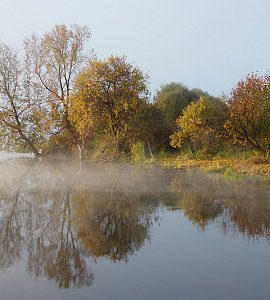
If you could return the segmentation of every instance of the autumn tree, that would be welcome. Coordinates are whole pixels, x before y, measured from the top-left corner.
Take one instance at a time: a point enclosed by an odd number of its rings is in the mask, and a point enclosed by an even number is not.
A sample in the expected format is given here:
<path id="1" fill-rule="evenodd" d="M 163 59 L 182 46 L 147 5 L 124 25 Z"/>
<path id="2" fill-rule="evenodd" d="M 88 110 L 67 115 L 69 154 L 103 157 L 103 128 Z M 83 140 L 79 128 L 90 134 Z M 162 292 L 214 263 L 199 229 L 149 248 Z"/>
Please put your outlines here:
<path id="1" fill-rule="evenodd" d="M 221 146 L 223 142 L 225 134 L 224 125 L 227 119 L 227 108 L 225 102 L 217 98 L 208 96 L 209 97 L 201 97 L 198 102 L 193 102 L 184 110 L 183 115 L 179 117 L 176 121 L 178 128 L 171 137 L 171 145 L 176 148 L 181 148 L 188 145 L 194 152 L 200 149 L 209 152 L 216 152 Z"/>
<path id="2" fill-rule="evenodd" d="M 152 158 L 153 156 L 152 149 L 158 149 L 161 147 L 163 136 L 163 132 L 165 121 L 164 116 L 160 110 L 152 103 L 144 103 L 146 104 L 141 106 L 140 111 L 133 119 L 131 125 L 133 129 L 132 134 L 129 138 L 130 142 L 131 141 L 135 144 L 139 142 L 142 142 L 147 150 L 146 151 Z"/>
<path id="3" fill-rule="evenodd" d="M 17 51 L 2 43 L 0 47 L 0 127 L 1 130 L 0 134 L 2 142 L 2 147 L 7 150 L 15 150 L 21 152 L 31 152 L 38 156 L 40 155 L 39 150 L 46 138 L 46 130 L 45 117 L 47 113 L 46 108 L 42 103 L 40 96 L 42 92 L 38 87 L 32 84 L 31 80 L 25 70 L 25 64 L 19 60 Z"/>
<path id="4" fill-rule="evenodd" d="M 175 129 L 175 123 L 176 119 L 180 116 L 185 108 L 192 102 L 198 100 L 200 96 L 208 95 L 200 89 L 189 89 L 184 85 L 180 83 L 172 82 L 168 84 L 162 85 L 160 89 L 157 93 L 155 97 L 155 104 L 157 108 L 161 111 L 164 117 L 163 140 L 164 145 L 167 146 L 169 143 L 169 137 Z"/>
<path id="5" fill-rule="evenodd" d="M 245 79 L 239 81 L 235 88 L 232 90 L 231 97 L 229 101 L 229 106 L 230 118 L 226 125 L 227 128 L 233 140 L 233 142 L 238 143 L 243 146 L 248 145 L 262 152 L 266 155 L 269 154 L 270 148 L 270 75 L 268 74 L 261 76 L 257 74 L 248 74 Z"/>
<path id="6" fill-rule="evenodd" d="M 51 141 L 55 144 L 59 142 L 59 136 L 62 136 L 62 145 L 67 142 L 72 144 L 74 137 L 74 131 L 69 119 L 70 97 L 74 78 L 84 67 L 90 56 L 84 53 L 84 46 L 90 36 L 90 32 L 88 27 L 75 25 L 68 27 L 64 25 L 59 25 L 54 27 L 51 31 L 41 36 L 34 35 L 24 40 L 24 59 L 12 48 L 4 44 L 0 44 L 0 120 L 2 147 L 21 152 L 21 151 L 32 152 L 37 156 L 41 155 L 40 150 L 46 150 Z"/>
<path id="7" fill-rule="evenodd" d="M 73 133 L 73 129 L 70 123 L 69 117 L 70 97 L 74 78 L 79 73 L 89 60 L 90 55 L 84 52 L 84 47 L 90 36 L 90 32 L 89 28 L 85 26 L 73 25 L 68 27 L 65 25 L 57 25 L 49 32 L 41 36 L 33 34 L 30 38 L 25 39 L 24 43 L 25 51 L 25 57 L 28 71 L 31 75 L 31 80 L 43 90 L 44 95 L 43 99 L 49 107 L 51 122 L 51 130 L 55 135 L 63 131 Z"/>
<path id="8" fill-rule="evenodd" d="M 76 83 L 75 99 L 80 99 L 92 109 L 98 117 L 98 124 L 99 130 L 106 134 L 110 134 L 113 138 L 114 143 L 117 149 L 119 155 L 130 148 L 128 137 L 133 133 L 132 121 L 139 112 L 141 107 L 147 100 L 149 93 L 147 84 L 148 76 L 144 74 L 139 68 L 128 63 L 125 56 L 111 56 L 104 60 L 92 60 L 89 65 L 78 77 Z M 73 126 L 80 127 L 81 120 L 78 119 Z M 98 125 L 96 119 L 94 126 Z"/>
<path id="9" fill-rule="evenodd" d="M 95 109 L 94 103 L 85 101 L 77 95 L 70 99 L 72 104 L 70 108 L 69 119 L 70 124 L 73 126 L 73 139 L 79 150 L 81 160 L 84 156 L 85 143 L 94 136 L 97 128 L 98 120 L 98 113 Z"/>

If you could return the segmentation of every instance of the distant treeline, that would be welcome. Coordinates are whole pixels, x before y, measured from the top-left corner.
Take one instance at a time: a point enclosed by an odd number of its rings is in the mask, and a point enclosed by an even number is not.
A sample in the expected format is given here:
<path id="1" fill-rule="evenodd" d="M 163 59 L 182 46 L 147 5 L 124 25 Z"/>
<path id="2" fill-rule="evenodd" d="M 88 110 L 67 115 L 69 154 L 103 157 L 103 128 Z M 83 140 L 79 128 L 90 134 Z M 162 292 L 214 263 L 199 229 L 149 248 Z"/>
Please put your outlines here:
<path id="1" fill-rule="evenodd" d="M 11 150 L 19 152 L 31 152 L 38 156 L 45 154 L 67 153 L 79 148 L 81 158 L 84 154 L 97 158 L 116 158 L 129 157 L 136 146 L 145 147 L 150 155 L 161 150 L 170 151 L 177 149 L 188 149 L 192 151 L 201 151 L 206 154 L 213 154 L 227 147 L 243 148 L 247 147 L 256 149 L 265 155 L 269 155 L 270 147 L 270 75 L 249 74 L 234 87 L 228 97 L 214 97 L 200 89 L 190 89 L 179 83 L 171 83 L 161 86 L 151 101 L 148 77 L 140 68 L 129 63 L 125 56 L 110 56 L 103 60 L 97 59 L 93 53 L 87 53 L 85 47 L 91 35 L 88 27 L 75 25 L 71 26 L 57 25 L 49 32 L 41 36 L 33 35 L 24 40 L 24 55 L 4 43 L 0 43 L 0 130 L 2 150 Z"/>

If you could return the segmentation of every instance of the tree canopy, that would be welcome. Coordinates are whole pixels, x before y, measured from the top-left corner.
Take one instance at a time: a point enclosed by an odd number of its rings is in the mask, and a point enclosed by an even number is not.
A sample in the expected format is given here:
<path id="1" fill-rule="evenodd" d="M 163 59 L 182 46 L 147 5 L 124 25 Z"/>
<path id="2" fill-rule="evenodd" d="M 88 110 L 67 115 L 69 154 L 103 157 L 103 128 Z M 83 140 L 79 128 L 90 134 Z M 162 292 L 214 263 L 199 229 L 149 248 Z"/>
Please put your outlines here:
<path id="1" fill-rule="evenodd" d="M 129 62 L 126 56 L 112 55 L 104 59 L 98 59 L 86 46 L 92 34 L 87 26 L 71 25 L 57 25 L 43 35 L 33 34 L 24 40 L 23 55 L 13 48 L 1 42 L 0 47 L 0 131 L 1 149 L 22 152 L 30 152 L 37 156 L 44 154 L 59 152 L 69 153 L 78 147 L 82 158 L 84 151 L 94 157 L 117 158 L 131 156 L 131 149 L 146 153 L 153 157 L 153 152 L 162 150 L 169 151 L 174 148 L 190 147 L 194 151 L 199 149 L 203 152 L 214 153 L 227 144 L 237 148 L 249 146 L 268 156 L 270 149 L 270 75 L 249 74 L 233 88 L 230 99 L 226 101 L 211 96 L 199 88 L 190 89 L 181 83 L 173 82 L 162 85 L 150 102 L 149 76 L 137 66 Z"/>
<path id="2" fill-rule="evenodd" d="M 0 135 L 4 149 L 11 150 L 32 152 L 36 155 L 39 155 L 39 150 L 46 138 L 47 134 L 47 128 L 45 118 L 47 114 L 47 107 L 43 105 L 40 96 L 41 90 L 31 82 L 31 79 L 25 71 L 25 63 L 20 61 L 17 51 L 1 42 L 0 47 L 0 122 L 1 130 Z"/>
<path id="3" fill-rule="evenodd" d="M 207 94 L 201 90 L 197 89 L 189 90 L 184 84 L 178 83 L 173 82 L 168 84 L 162 85 L 155 98 L 155 102 L 157 107 L 164 113 L 167 123 L 171 125 L 182 113 L 186 106 L 193 101 L 198 101 L 199 97 Z"/>
<path id="4" fill-rule="evenodd" d="M 77 78 L 73 104 L 75 105 L 76 101 L 82 101 L 88 108 L 90 107 L 95 113 L 93 119 L 93 125 L 104 133 L 112 135 L 115 145 L 120 152 L 125 151 L 129 145 L 129 137 L 133 135 L 133 120 L 135 116 L 139 114 L 141 107 L 147 102 L 149 93 L 148 86 L 148 76 L 144 74 L 139 68 L 128 63 L 125 56 L 111 56 L 104 60 L 92 60 L 88 66 Z M 75 125 L 79 123 L 83 126 L 83 119 L 77 118 Z"/>
<path id="5" fill-rule="evenodd" d="M 186 107 L 192 102 L 196 102 L 200 96 L 206 95 L 208 94 L 199 89 L 189 89 L 184 85 L 180 83 L 172 82 L 171 83 L 162 85 L 160 89 L 157 93 L 154 99 L 156 107 L 162 112 L 163 118 L 163 139 L 162 143 L 164 147 L 169 147 L 169 136 L 175 131 L 176 127 L 176 120 L 183 112 Z"/>
<path id="6" fill-rule="evenodd" d="M 235 88 L 232 91 L 229 103 L 230 120 L 227 122 L 226 126 L 234 142 L 244 146 L 249 145 L 256 149 L 265 153 L 269 153 L 270 149 L 270 74 L 262 75 L 254 74 L 250 74 L 244 79 L 239 81 Z"/>
<path id="7" fill-rule="evenodd" d="M 225 134 L 224 125 L 227 119 L 227 107 L 225 102 L 217 98 L 211 97 L 201 97 L 197 102 L 193 102 L 184 109 L 183 115 L 179 117 L 176 121 L 178 128 L 171 137 L 171 144 L 173 147 L 180 148 L 187 145 L 191 147 L 191 149 L 196 150 L 202 149 L 208 152 L 215 152 L 221 147 L 224 140 Z"/>
<path id="8" fill-rule="evenodd" d="M 18 55 L 17 51 L 2 43 L 0 46 L 0 83 L 1 105 L 0 118 L 2 141 L 5 148 L 9 147 L 13 150 L 31 152 L 37 156 L 40 155 L 40 150 L 45 150 L 50 140 L 65 130 L 73 132 L 68 119 L 70 103 L 70 95 L 75 74 L 77 74 L 88 60 L 90 57 L 84 54 L 84 45 L 91 35 L 88 27 L 75 25 L 68 27 L 64 25 L 59 25 L 54 27 L 51 31 L 41 36 L 33 34 L 31 37 L 24 40 L 24 58 Z"/>

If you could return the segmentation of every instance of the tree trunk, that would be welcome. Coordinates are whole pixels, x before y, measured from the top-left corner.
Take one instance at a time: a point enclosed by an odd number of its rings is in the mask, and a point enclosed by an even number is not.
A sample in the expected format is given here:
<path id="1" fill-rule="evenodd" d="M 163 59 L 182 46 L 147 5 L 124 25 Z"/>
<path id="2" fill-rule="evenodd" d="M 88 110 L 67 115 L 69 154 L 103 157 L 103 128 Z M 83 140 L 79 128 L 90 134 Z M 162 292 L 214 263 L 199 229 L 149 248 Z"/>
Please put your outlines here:
<path id="1" fill-rule="evenodd" d="M 154 158 L 150 145 L 149 141 L 148 140 L 147 138 L 147 142 L 149 150 L 149 151 L 151 158 Z"/>
<path id="2" fill-rule="evenodd" d="M 80 160 L 83 160 L 84 158 L 84 140 L 83 138 L 82 143 L 81 145 L 77 144 L 77 146 L 79 150 L 79 156 Z"/>
<path id="3" fill-rule="evenodd" d="M 21 130 L 17 130 L 19 131 L 19 134 L 22 140 L 24 140 L 27 145 L 29 149 L 35 156 L 36 157 L 40 157 L 42 156 L 40 152 L 38 152 L 38 151 L 31 141 L 25 135 Z"/>

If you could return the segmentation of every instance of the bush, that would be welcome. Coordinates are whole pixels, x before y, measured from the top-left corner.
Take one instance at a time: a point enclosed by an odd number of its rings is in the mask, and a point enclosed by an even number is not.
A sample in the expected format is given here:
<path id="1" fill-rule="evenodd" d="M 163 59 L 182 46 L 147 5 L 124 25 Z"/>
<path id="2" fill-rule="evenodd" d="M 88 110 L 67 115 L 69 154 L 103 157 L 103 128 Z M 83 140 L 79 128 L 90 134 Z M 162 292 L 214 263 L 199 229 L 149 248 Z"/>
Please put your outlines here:
<path id="1" fill-rule="evenodd" d="M 244 79 L 238 82 L 238 83 L 232 92 L 232 96 L 229 102 L 229 108 L 230 118 L 226 124 L 226 127 L 234 143 L 237 143 L 243 146 L 249 145 L 263 153 L 267 157 L 269 156 L 270 148 L 270 75 L 268 74 L 261 76 L 257 74 L 250 74 Z"/>
<path id="2" fill-rule="evenodd" d="M 198 102 L 193 102 L 184 110 L 183 115 L 176 120 L 176 123 L 179 129 L 175 131 L 173 135 L 170 136 L 171 140 L 171 146 L 178 148 L 182 148 L 189 147 L 193 153 L 199 150 L 205 153 L 209 153 L 214 154 L 220 150 L 225 142 L 225 130 L 224 125 L 227 119 L 227 105 L 220 99 L 208 96 L 209 97 L 201 97 Z"/>

